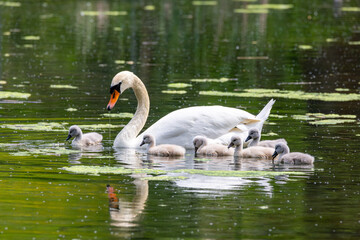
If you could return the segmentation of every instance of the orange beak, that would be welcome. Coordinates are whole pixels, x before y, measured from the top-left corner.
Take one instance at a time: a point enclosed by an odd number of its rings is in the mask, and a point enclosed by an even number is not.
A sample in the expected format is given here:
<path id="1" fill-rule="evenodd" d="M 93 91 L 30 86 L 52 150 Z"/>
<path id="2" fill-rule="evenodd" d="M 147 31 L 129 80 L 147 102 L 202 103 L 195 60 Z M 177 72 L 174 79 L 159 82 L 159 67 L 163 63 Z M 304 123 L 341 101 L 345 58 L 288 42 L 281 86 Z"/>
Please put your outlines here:
<path id="1" fill-rule="evenodd" d="M 107 110 L 110 111 L 115 105 L 120 95 L 120 94 L 117 90 L 113 90 L 115 91 L 111 94 L 111 96 L 110 100 L 107 106 Z"/>

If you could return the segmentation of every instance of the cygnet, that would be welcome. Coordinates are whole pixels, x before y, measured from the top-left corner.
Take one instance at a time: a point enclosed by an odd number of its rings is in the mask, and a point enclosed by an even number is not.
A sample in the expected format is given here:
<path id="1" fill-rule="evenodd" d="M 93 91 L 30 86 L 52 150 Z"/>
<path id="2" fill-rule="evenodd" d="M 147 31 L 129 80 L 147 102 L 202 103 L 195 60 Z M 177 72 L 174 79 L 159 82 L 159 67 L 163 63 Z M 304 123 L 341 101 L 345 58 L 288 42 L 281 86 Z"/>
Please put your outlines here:
<path id="1" fill-rule="evenodd" d="M 282 143 L 278 143 L 275 147 L 275 150 L 272 156 L 273 160 L 279 153 L 279 155 L 278 159 L 276 163 L 292 164 L 297 165 L 309 165 L 313 164 L 314 160 L 314 157 L 308 154 L 298 152 L 294 152 L 290 153 L 290 149 L 289 148 L 286 144 Z"/>
<path id="2" fill-rule="evenodd" d="M 186 151 L 184 147 L 178 145 L 170 144 L 163 144 L 156 146 L 156 142 L 155 138 L 151 135 L 147 134 L 143 136 L 143 140 L 140 145 L 141 146 L 145 144 L 148 144 L 147 153 L 152 155 L 159 156 L 170 156 L 168 157 L 175 156 L 184 156 Z"/>
<path id="3" fill-rule="evenodd" d="M 195 148 L 195 153 L 196 155 L 209 156 L 231 156 L 235 153 L 233 151 L 229 149 L 224 145 L 213 143 L 209 143 L 208 139 L 206 137 L 202 136 L 196 136 L 193 140 L 193 144 Z"/>
<path id="4" fill-rule="evenodd" d="M 71 144 L 74 146 L 88 146 L 93 145 L 100 144 L 103 138 L 103 137 L 101 134 L 94 132 L 83 134 L 81 128 L 76 125 L 74 125 L 70 127 L 68 136 L 66 139 L 66 141 L 74 137 L 74 139 Z"/>
<path id="5" fill-rule="evenodd" d="M 245 141 L 246 142 L 247 142 L 252 139 L 248 146 L 252 147 L 255 146 L 268 147 L 275 148 L 275 145 L 278 143 L 282 142 L 286 144 L 287 143 L 285 139 L 281 139 L 271 140 L 260 141 L 261 135 L 258 129 L 257 128 L 253 128 L 249 130 L 248 136 Z"/>
<path id="6" fill-rule="evenodd" d="M 255 147 L 249 147 L 245 149 L 243 149 L 243 143 L 240 137 L 238 136 L 233 136 L 229 145 L 228 148 L 235 146 L 234 155 L 234 156 L 238 157 L 249 158 L 271 159 L 273 151 L 275 150 L 273 148 L 265 147 L 253 146 Z"/>

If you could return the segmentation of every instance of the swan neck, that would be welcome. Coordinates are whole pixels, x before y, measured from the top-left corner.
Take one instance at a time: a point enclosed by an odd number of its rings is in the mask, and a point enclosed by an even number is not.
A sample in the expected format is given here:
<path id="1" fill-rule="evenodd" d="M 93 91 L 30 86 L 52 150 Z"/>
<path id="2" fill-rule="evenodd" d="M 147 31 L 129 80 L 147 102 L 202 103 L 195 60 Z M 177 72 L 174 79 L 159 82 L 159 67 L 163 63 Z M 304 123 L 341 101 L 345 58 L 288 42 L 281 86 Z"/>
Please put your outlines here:
<path id="1" fill-rule="evenodd" d="M 243 145 L 241 142 L 240 144 L 235 146 L 234 155 L 235 156 L 241 156 L 242 155 Z"/>
<path id="2" fill-rule="evenodd" d="M 250 146 L 257 146 L 259 143 L 260 138 L 258 136 L 257 138 L 253 138 L 250 144 Z"/>
<path id="3" fill-rule="evenodd" d="M 283 156 L 289 153 L 290 151 L 289 147 L 288 146 L 284 146 L 283 152 L 279 155 L 279 160 L 281 160 Z"/>
<path id="4" fill-rule="evenodd" d="M 136 111 L 133 117 L 127 125 L 121 130 L 116 139 L 117 145 L 124 146 L 129 146 L 130 142 L 135 140 L 137 136 L 145 124 L 149 113 L 150 106 L 150 102 L 149 98 L 148 93 L 145 86 L 141 80 L 135 75 L 134 76 L 133 83 L 131 87 L 133 90 L 136 97 L 138 103 Z"/>

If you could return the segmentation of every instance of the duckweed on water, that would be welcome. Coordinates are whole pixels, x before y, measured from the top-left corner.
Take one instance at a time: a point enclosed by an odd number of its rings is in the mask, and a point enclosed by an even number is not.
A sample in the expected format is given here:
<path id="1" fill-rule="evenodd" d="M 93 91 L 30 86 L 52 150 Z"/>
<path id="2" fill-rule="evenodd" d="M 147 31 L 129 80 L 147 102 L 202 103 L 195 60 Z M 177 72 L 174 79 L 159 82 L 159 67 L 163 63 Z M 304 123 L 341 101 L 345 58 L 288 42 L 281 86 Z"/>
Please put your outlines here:
<path id="1" fill-rule="evenodd" d="M 348 44 L 351 45 L 360 45 L 360 41 L 349 41 Z"/>
<path id="2" fill-rule="evenodd" d="M 194 1 L 191 3 L 195 6 L 213 6 L 217 5 L 217 1 Z"/>
<path id="3" fill-rule="evenodd" d="M 308 113 L 305 115 L 293 115 L 292 118 L 298 120 L 310 121 L 309 122 L 309 124 L 316 125 L 332 125 L 346 123 L 351 123 L 356 122 L 356 115 L 345 115 L 333 114 L 313 113 Z"/>
<path id="4" fill-rule="evenodd" d="M 192 79 L 189 81 L 194 82 L 204 83 L 209 82 L 220 82 L 218 83 L 228 82 L 230 80 L 237 80 L 235 79 L 231 79 L 223 77 L 224 78 L 216 79 Z"/>
<path id="5" fill-rule="evenodd" d="M 344 92 L 348 91 L 351 89 L 345 88 L 336 88 L 335 91 Z"/>
<path id="6" fill-rule="evenodd" d="M 64 110 L 67 110 L 65 111 L 72 112 L 77 111 L 77 109 L 75 108 L 68 108 Z"/>
<path id="7" fill-rule="evenodd" d="M 328 38 L 327 37 L 326 42 L 330 43 L 332 42 L 336 42 L 339 40 L 335 38 Z"/>
<path id="8" fill-rule="evenodd" d="M 30 35 L 28 36 L 24 36 L 23 39 L 26 40 L 31 41 L 35 41 L 40 40 L 40 36 L 34 36 Z"/>
<path id="9" fill-rule="evenodd" d="M 142 180 L 159 181 L 172 181 L 183 180 L 188 179 L 187 177 L 183 176 L 157 176 L 153 177 L 145 177 L 140 179 Z"/>
<path id="10" fill-rule="evenodd" d="M 271 117 L 278 118 L 285 118 L 288 116 L 283 115 L 273 114 L 268 115 Z"/>
<path id="11" fill-rule="evenodd" d="M 15 130 L 32 131 L 67 131 L 67 129 L 65 129 L 64 125 L 68 124 L 66 123 L 46 122 L 37 122 L 39 123 L 31 124 L 4 124 L 0 126 L 3 128 L 7 128 Z"/>
<path id="12" fill-rule="evenodd" d="M 50 88 L 63 89 L 78 89 L 78 87 L 70 85 L 50 85 Z"/>
<path id="13" fill-rule="evenodd" d="M 190 87 L 193 85 L 186 83 L 171 83 L 167 85 L 169 88 L 183 88 Z"/>
<path id="14" fill-rule="evenodd" d="M 77 166 L 65 167 L 61 168 L 61 169 L 75 173 L 80 174 L 90 174 L 94 175 L 105 174 L 118 174 L 122 175 L 124 174 L 143 173 L 153 175 L 159 175 L 166 174 L 167 172 L 163 170 L 149 169 L 127 169 L 123 167 L 110 167 L 104 166 L 106 167 L 98 166 L 82 166 L 81 165 Z"/>
<path id="15" fill-rule="evenodd" d="M 254 97 L 261 98 L 265 97 L 270 98 L 270 97 L 275 98 L 284 98 L 302 100 L 307 100 L 330 101 L 336 101 L 340 102 L 351 101 L 355 101 L 360 100 L 360 94 L 352 93 L 347 94 L 341 93 L 312 93 L 300 91 L 296 91 L 273 89 L 244 89 L 243 92 L 231 92 L 209 91 L 200 91 L 199 93 L 200 95 L 215 96 L 243 97 Z"/>
<path id="16" fill-rule="evenodd" d="M 113 128 L 119 128 L 124 126 L 125 125 L 120 125 L 104 124 L 94 124 L 92 125 L 77 125 L 82 129 L 93 130 L 97 130 Z"/>
<path id="17" fill-rule="evenodd" d="M 2 85 L 8 83 L 6 81 L 2 80 L 0 80 L 0 84 Z"/>
<path id="18" fill-rule="evenodd" d="M 309 50 L 313 48 L 311 45 L 299 45 L 298 48 L 302 50 Z"/>
<path id="19" fill-rule="evenodd" d="M 15 98 L 26 99 L 30 97 L 32 95 L 28 93 L 13 92 L 5 91 L 0 91 L 0 99 L 11 98 Z"/>
<path id="20" fill-rule="evenodd" d="M 81 11 L 80 14 L 82 16 L 97 16 L 101 15 L 112 16 L 123 16 L 127 15 L 127 12 L 125 11 Z"/>
<path id="21" fill-rule="evenodd" d="M 353 119 L 324 119 L 326 120 L 322 120 L 310 121 L 309 124 L 316 125 L 333 125 L 345 123 L 352 123 L 357 121 Z"/>
<path id="22" fill-rule="evenodd" d="M 162 93 L 167 94 L 185 94 L 188 93 L 184 90 L 163 90 Z"/>
<path id="23" fill-rule="evenodd" d="M 265 9 L 280 10 L 284 10 L 293 8 L 293 5 L 291 4 L 251 4 L 247 6 L 247 9 Z"/>
<path id="24" fill-rule="evenodd" d="M 259 9 L 253 8 L 255 9 L 240 8 L 242 9 L 235 9 L 234 12 L 235 13 L 253 14 L 267 14 L 269 11 L 266 9 Z"/>
<path id="25" fill-rule="evenodd" d="M 144 7 L 144 10 L 149 11 L 154 11 L 155 10 L 155 6 L 153 5 L 148 5 Z"/>
<path id="26" fill-rule="evenodd" d="M 360 12 L 360 7 L 342 7 L 341 9 L 342 11 L 353 12 Z"/>
<path id="27" fill-rule="evenodd" d="M 123 112 L 121 113 L 107 113 L 101 114 L 102 116 L 112 118 L 133 118 L 134 114 L 133 113 Z"/>
<path id="28" fill-rule="evenodd" d="M 0 6 L 11 7 L 20 7 L 21 5 L 21 3 L 20 2 L 4 1 L 0 1 Z"/>

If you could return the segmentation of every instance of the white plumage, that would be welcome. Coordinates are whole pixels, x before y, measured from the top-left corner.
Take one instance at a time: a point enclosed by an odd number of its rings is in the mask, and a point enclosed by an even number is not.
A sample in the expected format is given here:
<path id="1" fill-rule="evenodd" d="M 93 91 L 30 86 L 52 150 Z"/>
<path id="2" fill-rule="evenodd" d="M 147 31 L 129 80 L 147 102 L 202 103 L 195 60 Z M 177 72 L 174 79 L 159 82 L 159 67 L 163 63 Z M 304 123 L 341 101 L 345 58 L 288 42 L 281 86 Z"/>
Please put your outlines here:
<path id="1" fill-rule="evenodd" d="M 195 148 L 195 151 L 196 155 L 205 156 L 232 156 L 234 153 L 234 151 L 229 149 L 224 145 L 215 143 L 209 143 L 207 138 L 203 136 L 196 136 L 193 140 L 193 144 Z"/>
<path id="2" fill-rule="evenodd" d="M 274 163 L 294 164 L 295 165 L 309 165 L 313 164 L 314 160 L 314 157 L 308 154 L 298 152 L 294 152 L 290 153 L 290 149 L 289 148 L 286 144 L 282 143 L 278 143 L 275 147 L 275 150 L 273 154 L 273 158 L 274 158 L 279 154 L 278 160 Z"/>
<path id="3" fill-rule="evenodd" d="M 248 146 L 252 147 L 253 146 L 269 147 L 274 148 L 276 144 L 281 142 L 287 144 L 286 140 L 282 138 L 281 139 L 271 140 L 260 141 L 261 135 L 260 136 L 260 131 L 256 128 L 251 128 L 248 133 L 248 137 L 246 138 L 245 142 L 247 142 L 250 140 L 251 140 Z"/>
<path id="4" fill-rule="evenodd" d="M 257 116 L 255 116 L 243 110 L 228 107 L 218 106 L 201 106 L 185 108 L 174 111 L 168 114 L 156 122 L 140 135 L 138 135 L 145 124 L 148 116 L 150 103 L 147 91 L 142 81 L 134 74 L 128 71 L 119 72 L 113 79 L 110 87 L 111 98 L 107 107 L 108 111 L 112 109 L 121 93 L 127 89 L 132 88 L 137 99 L 138 103 L 137 109 L 134 116 L 130 121 L 118 134 L 114 142 L 114 147 L 139 147 L 144 135 L 149 134 L 153 135 L 159 144 L 175 144 L 183 146 L 187 148 L 193 148 L 192 139 L 198 135 L 202 135 L 212 139 L 216 139 L 220 142 L 227 144 L 230 142 L 230 137 L 235 133 L 245 138 L 248 130 L 252 127 L 262 128 L 263 122 L 266 120 L 275 101 L 271 99 L 269 102 Z"/>
<path id="5" fill-rule="evenodd" d="M 183 147 L 177 145 L 171 144 L 166 144 L 156 145 L 156 141 L 155 138 L 151 135 L 147 134 L 143 136 L 143 140 L 140 146 L 141 146 L 145 144 L 149 144 L 148 145 L 147 153 L 152 155 L 159 156 L 167 156 L 169 157 L 174 156 L 184 156 L 186 151 Z"/>
<path id="6" fill-rule="evenodd" d="M 249 147 L 243 150 L 243 143 L 240 137 L 234 135 L 231 139 L 231 144 L 230 142 L 229 147 L 235 146 L 234 155 L 234 156 L 238 157 L 249 158 L 271 159 L 273 151 L 275 150 L 273 148 L 265 147 L 257 147 L 259 146 Z"/>

